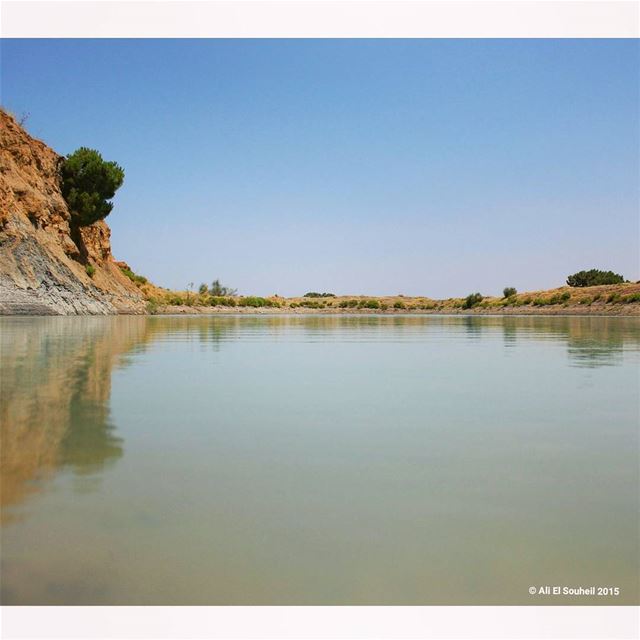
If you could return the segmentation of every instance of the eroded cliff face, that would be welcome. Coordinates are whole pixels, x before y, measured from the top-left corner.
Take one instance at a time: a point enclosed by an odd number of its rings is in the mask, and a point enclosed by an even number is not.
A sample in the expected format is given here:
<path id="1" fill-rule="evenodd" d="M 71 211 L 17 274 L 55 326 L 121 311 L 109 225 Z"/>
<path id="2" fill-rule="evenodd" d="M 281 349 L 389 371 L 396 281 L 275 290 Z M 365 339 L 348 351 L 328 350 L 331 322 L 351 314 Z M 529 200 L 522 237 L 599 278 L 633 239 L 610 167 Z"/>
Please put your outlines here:
<path id="1" fill-rule="evenodd" d="M 145 303 L 139 290 L 118 268 L 111 253 L 110 230 L 104 220 L 83 228 L 75 225 L 60 190 L 59 173 L 61 157 L 45 144 L 31 137 L 9 114 L 0 109 L 0 314 L 33 314 L 52 315 L 138 313 L 144 311 Z M 96 269 L 91 278 L 87 273 L 87 264 Z"/>

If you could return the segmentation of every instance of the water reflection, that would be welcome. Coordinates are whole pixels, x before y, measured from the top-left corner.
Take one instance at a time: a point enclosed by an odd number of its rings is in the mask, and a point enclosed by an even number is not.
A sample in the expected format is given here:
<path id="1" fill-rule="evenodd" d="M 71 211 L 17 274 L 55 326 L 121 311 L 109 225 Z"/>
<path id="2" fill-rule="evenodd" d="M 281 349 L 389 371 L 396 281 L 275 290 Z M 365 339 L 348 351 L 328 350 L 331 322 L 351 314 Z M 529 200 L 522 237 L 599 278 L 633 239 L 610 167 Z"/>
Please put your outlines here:
<path id="1" fill-rule="evenodd" d="M 630 561 L 637 557 L 637 398 L 631 386 L 640 347 L 640 321 L 636 318 L 439 316 L 219 315 L 213 316 L 0 319 L 1 427 L 4 603 L 23 604 L 526 604 L 529 583 L 572 579 L 575 584 L 597 581 L 625 585 L 625 604 L 638 592 Z"/>
<path id="2" fill-rule="evenodd" d="M 111 374 L 120 356 L 144 339 L 145 323 L 142 319 L 54 318 L 3 320 L 0 335 L 1 360 L 0 435 L 2 440 L 1 457 L 1 509 L 3 523 L 16 514 L 8 508 L 18 504 L 29 495 L 40 490 L 49 476 L 58 469 L 69 468 L 75 473 L 86 476 L 97 472 L 123 455 L 123 443 L 116 433 L 110 417 Z"/>
<path id="3" fill-rule="evenodd" d="M 361 341 L 372 340 L 398 341 L 404 339 L 435 339 L 445 334 L 454 338 L 462 335 L 472 339 L 502 335 L 505 346 L 515 345 L 520 339 L 558 342 L 566 346 L 568 356 L 576 366 L 598 366 L 615 362 L 623 348 L 637 349 L 640 342 L 640 319 L 626 317 L 506 316 L 362 315 L 265 315 L 250 316 L 181 316 L 147 319 L 151 333 L 158 339 L 198 339 L 203 344 L 217 349 L 225 341 L 275 338 L 286 333 L 287 339 Z"/>
<path id="4" fill-rule="evenodd" d="M 637 349 L 640 342 L 640 323 L 634 318 L 431 316 L 348 316 L 306 315 L 294 316 L 218 316 L 127 318 L 44 318 L 3 321 L 0 339 L 2 350 L 2 396 L 0 403 L 2 422 L 2 506 L 14 504 L 38 486 L 34 481 L 59 466 L 68 466 L 78 473 L 90 474 L 122 456 L 123 446 L 110 419 L 109 401 L 112 369 L 127 365 L 129 355 L 146 349 L 151 342 L 171 339 L 192 340 L 209 349 L 219 350 L 225 341 L 277 339 L 286 334 L 289 339 L 299 337 L 305 340 L 367 340 L 438 339 L 444 332 L 453 337 L 459 331 L 472 340 L 501 333 L 506 347 L 515 347 L 520 339 L 554 341 L 566 345 L 568 358 L 574 366 L 591 368 L 612 365 L 620 361 L 625 347 Z"/>
<path id="5" fill-rule="evenodd" d="M 505 347 L 512 349 L 522 341 L 539 341 L 564 345 L 571 366 L 591 368 L 614 365 L 621 361 L 625 349 L 640 349 L 640 323 L 637 318 L 443 316 L 309 315 L 287 316 L 280 315 L 218 316 L 2 319 L 0 336 L 2 375 L 0 406 L 2 449 L 2 519 L 7 520 L 7 509 L 42 487 L 44 480 L 57 469 L 69 468 L 79 475 L 95 474 L 122 457 L 125 445 L 110 417 L 111 377 L 114 369 L 127 366 L 133 356 L 162 341 L 186 341 L 217 351 L 227 342 L 263 340 L 312 341 L 416 341 L 466 339 L 474 341 L 501 336 Z"/>
<path id="6" fill-rule="evenodd" d="M 640 324 L 637 318 L 609 317 L 506 317 L 501 319 L 505 346 L 514 346 L 519 338 L 555 339 L 566 343 L 567 353 L 570 362 L 573 366 L 589 368 L 615 365 L 621 361 L 625 345 L 632 349 L 637 349 L 640 342 Z"/>

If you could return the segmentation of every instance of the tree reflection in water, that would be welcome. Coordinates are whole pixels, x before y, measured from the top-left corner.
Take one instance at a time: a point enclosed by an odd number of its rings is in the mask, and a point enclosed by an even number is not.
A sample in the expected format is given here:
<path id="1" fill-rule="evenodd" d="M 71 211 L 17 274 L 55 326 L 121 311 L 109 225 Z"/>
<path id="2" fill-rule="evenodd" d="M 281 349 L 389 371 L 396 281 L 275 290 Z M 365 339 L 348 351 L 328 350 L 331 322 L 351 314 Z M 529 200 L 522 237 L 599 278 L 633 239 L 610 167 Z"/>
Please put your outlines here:
<path id="1" fill-rule="evenodd" d="M 119 356 L 144 339 L 146 322 L 144 318 L 32 318 L 4 320 L 1 335 L 2 394 L 0 401 L 1 432 L 1 502 L 3 523 L 17 515 L 12 507 L 44 486 L 44 481 L 59 469 L 70 468 L 75 474 L 89 475 L 100 471 L 123 455 L 123 443 L 115 434 L 115 426 L 111 423 L 109 403 L 112 369 L 119 364 Z"/>

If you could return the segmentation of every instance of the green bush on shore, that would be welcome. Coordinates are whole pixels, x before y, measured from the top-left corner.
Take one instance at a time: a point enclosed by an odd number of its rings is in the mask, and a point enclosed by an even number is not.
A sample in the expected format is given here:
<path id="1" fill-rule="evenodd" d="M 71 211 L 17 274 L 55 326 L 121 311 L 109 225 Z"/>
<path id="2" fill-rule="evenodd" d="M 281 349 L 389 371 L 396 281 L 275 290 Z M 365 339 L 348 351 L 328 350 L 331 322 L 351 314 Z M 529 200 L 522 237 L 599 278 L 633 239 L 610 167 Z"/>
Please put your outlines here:
<path id="1" fill-rule="evenodd" d="M 361 300 L 358 305 L 360 308 L 369 309 L 380 309 L 380 302 L 377 300 L 373 299 L 369 299 L 367 300 Z"/>
<path id="2" fill-rule="evenodd" d="M 210 296 L 208 299 L 209 306 L 216 306 L 235 307 L 237 304 L 236 300 L 232 297 L 214 296 Z"/>
<path id="3" fill-rule="evenodd" d="M 574 287 L 586 287 L 599 285 L 616 284 L 623 283 L 625 280 L 623 276 L 610 271 L 604 271 L 596 269 L 587 270 L 589 271 L 584 270 L 568 276 L 567 281 L 567 285 Z"/>
<path id="4" fill-rule="evenodd" d="M 482 302 L 484 298 L 480 293 L 476 292 L 468 295 L 462 304 L 463 309 L 468 309 L 472 308 L 476 306 Z"/>
<path id="5" fill-rule="evenodd" d="M 271 300 L 266 298 L 254 296 L 246 296 L 248 297 L 243 297 L 238 300 L 237 305 L 243 307 L 252 307 L 256 308 L 261 307 L 269 307 L 280 306 Z"/>

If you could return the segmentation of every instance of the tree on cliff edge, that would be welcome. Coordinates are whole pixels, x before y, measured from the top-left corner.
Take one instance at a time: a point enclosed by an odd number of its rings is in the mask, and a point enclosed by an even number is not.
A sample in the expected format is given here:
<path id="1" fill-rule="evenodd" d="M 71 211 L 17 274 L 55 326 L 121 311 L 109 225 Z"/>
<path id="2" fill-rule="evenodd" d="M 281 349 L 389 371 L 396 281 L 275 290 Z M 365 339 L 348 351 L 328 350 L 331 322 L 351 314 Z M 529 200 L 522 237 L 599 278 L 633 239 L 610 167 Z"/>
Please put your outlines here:
<path id="1" fill-rule="evenodd" d="M 61 169 L 62 183 L 61 187 L 62 193 L 74 218 L 79 226 L 87 226 L 106 217 L 112 211 L 113 203 L 109 201 L 124 181 L 124 171 L 117 163 L 104 161 L 100 153 L 92 149 L 81 147 L 64 159 Z"/>

